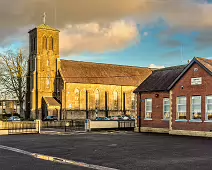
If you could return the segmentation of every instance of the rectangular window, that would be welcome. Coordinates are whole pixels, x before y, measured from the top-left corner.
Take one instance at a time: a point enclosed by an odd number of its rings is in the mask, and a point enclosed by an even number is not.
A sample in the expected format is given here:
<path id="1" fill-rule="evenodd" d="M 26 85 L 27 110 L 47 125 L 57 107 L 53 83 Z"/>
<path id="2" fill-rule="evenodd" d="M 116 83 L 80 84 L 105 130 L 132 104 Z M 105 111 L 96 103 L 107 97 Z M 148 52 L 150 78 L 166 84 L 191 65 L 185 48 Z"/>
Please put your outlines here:
<path id="1" fill-rule="evenodd" d="M 202 118 L 201 113 L 201 96 L 192 96 L 191 101 L 191 119 L 201 119 Z"/>
<path id="2" fill-rule="evenodd" d="M 212 96 L 206 96 L 206 120 L 212 120 Z"/>
<path id="3" fill-rule="evenodd" d="M 149 119 L 152 118 L 152 99 L 145 99 L 145 118 Z"/>
<path id="4" fill-rule="evenodd" d="M 186 97 L 177 97 L 177 118 L 180 119 L 186 119 Z"/>
<path id="5" fill-rule="evenodd" d="M 163 119 L 169 119 L 170 117 L 170 99 L 168 98 L 164 98 L 163 103 L 163 110 L 164 114 L 163 115 Z"/>

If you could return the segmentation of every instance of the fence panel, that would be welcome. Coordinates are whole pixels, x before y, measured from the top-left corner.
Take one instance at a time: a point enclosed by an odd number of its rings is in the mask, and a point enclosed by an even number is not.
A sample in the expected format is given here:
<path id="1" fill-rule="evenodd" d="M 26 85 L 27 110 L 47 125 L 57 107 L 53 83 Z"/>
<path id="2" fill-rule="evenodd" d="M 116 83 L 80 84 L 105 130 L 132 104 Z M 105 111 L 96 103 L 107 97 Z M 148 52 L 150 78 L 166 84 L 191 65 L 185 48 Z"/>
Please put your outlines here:
<path id="1" fill-rule="evenodd" d="M 0 125 L 0 130 L 8 130 L 8 134 L 17 134 L 34 133 L 39 133 L 39 122 L 27 121 L 21 121 L 19 122 L 1 122 Z"/>
<path id="2" fill-rule="evenodd" d="M 135 121 L 133 120 L 122 120 L 124 121 L 120 120 L 122 121 L 118 121 L 118 127 L 119 129 L 128 130 L 134 130 L 135 126 Z"/>
<path id="3" fill-rule="evenodd" d="M 64 131 L 84 131 L 85 129 L 85 120 L 67 120 L 65 121 L 43 121 L 41 124 L 41 128 L 45 130 L 46 129 L 52 128 L 57 129 L 64 129 Z"/>

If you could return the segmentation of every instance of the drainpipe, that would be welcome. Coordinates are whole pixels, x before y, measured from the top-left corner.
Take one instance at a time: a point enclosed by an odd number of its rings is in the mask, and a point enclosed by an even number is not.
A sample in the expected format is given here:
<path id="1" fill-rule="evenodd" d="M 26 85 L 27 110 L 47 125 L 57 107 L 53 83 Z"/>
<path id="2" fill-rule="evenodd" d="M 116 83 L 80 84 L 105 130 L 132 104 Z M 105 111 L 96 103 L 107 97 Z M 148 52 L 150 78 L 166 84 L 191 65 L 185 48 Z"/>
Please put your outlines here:
<path id="1" fill-rule="evenodd" d="M 172 91 L 171 89 L 169 95 L 170 95 L 169 99 L 170 97 L 170 109 L 169 122 L 169 131 L 172 131 Z"/>
<path id="2" fill-rule="evenodd" d="M 141 132 L 140 127 L 141 129 L 141 112 L 142 104 L 141 93 L 138 93 L 139 98 L 138 102 L 139 100 L 138 108 L 139 117 L 138 115 L 139 122 L 139 132 Z"/>

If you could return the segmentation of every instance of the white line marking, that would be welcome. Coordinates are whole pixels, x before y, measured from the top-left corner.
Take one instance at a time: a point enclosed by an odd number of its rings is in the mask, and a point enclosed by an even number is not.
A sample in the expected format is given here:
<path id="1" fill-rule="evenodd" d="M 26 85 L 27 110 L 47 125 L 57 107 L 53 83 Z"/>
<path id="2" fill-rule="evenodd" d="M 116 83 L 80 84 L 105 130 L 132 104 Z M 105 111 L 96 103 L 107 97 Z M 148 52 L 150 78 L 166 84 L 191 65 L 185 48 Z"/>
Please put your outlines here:
<path id="1" fill-rule="evenodd" d="M 6 146 L 2 145 L 0 145 L 0 149 L 2 149 L 11 151 L 24 154 L 25 155 L 31 156 L 35 158 L 51 161 L 65 164 L 70 164 L 74 165 L 88 168 L 92 169 L 101 170 L 119 170 L 117 169 L 111 168 L 97 165 L 89 164 L 83 162 L 79 162 L 71 160 L 69 160 L 61 158 L 49 156 L 35 153 L 33 153 L 26 151 L 16 148 Z"/>

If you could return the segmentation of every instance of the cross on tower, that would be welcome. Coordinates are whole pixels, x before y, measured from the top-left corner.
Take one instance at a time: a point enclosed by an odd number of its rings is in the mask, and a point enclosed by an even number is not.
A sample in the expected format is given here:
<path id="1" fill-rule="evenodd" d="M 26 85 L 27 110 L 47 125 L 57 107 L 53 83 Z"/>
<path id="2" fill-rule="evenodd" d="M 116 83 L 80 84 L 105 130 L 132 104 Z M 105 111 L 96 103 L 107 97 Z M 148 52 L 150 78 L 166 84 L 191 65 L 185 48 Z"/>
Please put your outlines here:
<path id="1" fill-rule="evenodd" d="M 43 24 L 47 23 L 46 22 L 46 13 L 44 11 L 43 18 Z"/>

